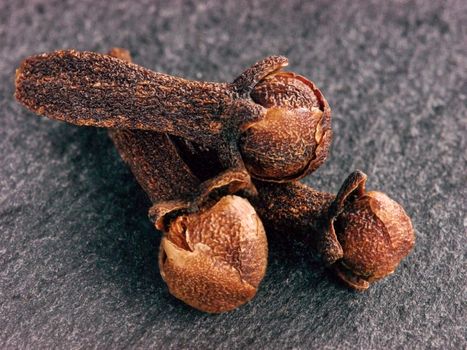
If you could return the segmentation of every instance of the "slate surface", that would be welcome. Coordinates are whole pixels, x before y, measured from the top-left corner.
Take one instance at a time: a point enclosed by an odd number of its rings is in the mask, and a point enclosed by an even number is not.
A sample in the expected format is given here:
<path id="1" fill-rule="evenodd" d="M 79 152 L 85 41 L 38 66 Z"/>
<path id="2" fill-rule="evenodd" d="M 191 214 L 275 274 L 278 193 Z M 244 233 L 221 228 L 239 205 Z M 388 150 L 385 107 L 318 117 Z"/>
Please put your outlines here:
<path id="1" fill-rule="evenodd" d="M 92 1 L 4 1 L 0 1 L 0 294 L 0 345 L 1 349 L 150 348 L 248 348 L 289 349 L 466 348 L 466 118 L 466 39 L 467 7 L 465 1 L 374 2 L 284 1 L 206 2 L 125 2 L 108 4 Z M 147 220 L 146 211 L 150 204 L 117 154 L 103 129 L 80 128 L 36 117 L 18 105 L 12 97 L 14 71 L 23 57 L 64 47 L 103 52 L 114 45 L 130 49 L 136 62 L 152 69 L 196 79 L 228 81 L 258 59 L 270 54 L 285 54 L 291 61 L 291 69 L 313 79 L 322 90 L 332 106 L 335 137 L 330 160 L 306 181 L 321 189 L 336 191 L 347 174 L 358 167 L 369 175 L 368 188 L 384 191 L 403 204 L 413 221 L 417 237 L 416 248 L 394 275 L 361 294 L 347 290 L 299 248 L 272 240 L 268 273 L 255 300 L 234 312 L 214 317 L 188 308 L 168 294 L 155 262 L 160 237 Z"/>

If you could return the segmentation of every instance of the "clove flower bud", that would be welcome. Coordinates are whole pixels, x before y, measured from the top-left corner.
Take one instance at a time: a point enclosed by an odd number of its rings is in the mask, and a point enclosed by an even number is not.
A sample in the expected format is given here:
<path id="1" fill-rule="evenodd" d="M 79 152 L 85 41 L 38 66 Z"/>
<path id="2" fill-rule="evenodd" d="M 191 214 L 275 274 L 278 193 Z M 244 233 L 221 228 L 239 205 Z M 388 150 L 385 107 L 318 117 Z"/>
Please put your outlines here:
<path id="1" fill-rule="evenodd" d="M 248 170 L 253 177 L 266 181 L 284 182 L 288 180 L 297 179 L 313 171 L 323 163 L 326 157 L 331 140 L 330 111 L 329 105 L 321 93 L 312 82 L 301 76 L 288 72 L 277 72 L 267 76 L 256 85 L 251 94 L 251 98 L 257 103 L 266 108 L 265 116 L 259 120 L 243 126 L 244 130 L 240 138 L 240 150 Z"/>
<path id="2" fill-rule="evenodd" d="M 391 274 L 412 249 L 415 241 L 414 231 L 409 217 L 400 205 L 381 192 L 367 192 L 365 188 L 367 177 L 360 171 L 355 171 L 347 177 L 336 196 L 329 193 L 317 191 L 310 187 L 297 182 L 274 185 L 266 183 L 256 183 L 258 197 L 250 199 L 268 231 L 278 230 L 282 232 L 290 232 L 291 236 L 307 242 L 326 264 L 336 271 L 338 277 L 350 287 L 359 290 L 365 290 L 374 282 Z"/>
<path id="3" fill-rule="evenodd" d="M 211 207 L 195 213 L 181 215 L 172 221 L 161 241 L 159 264 L 161 275 L 168 287 L 171 294 L 193 307 L 206 312 L 216 313 L 229 311 L 249 301 L 256 293 L 258 287 L 265 274 L 267 263 L 267 240 L 263 226 L 251 204 L 246 199 L 236 196 L 224 196 Z"/>

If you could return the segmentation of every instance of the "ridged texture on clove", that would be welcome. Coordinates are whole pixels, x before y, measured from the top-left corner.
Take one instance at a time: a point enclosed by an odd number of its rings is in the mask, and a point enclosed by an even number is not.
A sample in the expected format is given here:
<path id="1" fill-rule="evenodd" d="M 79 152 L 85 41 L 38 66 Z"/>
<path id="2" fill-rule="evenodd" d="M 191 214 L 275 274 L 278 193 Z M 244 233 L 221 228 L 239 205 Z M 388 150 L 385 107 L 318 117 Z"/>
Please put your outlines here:
<path id="1" fill-rule="evenodd" d="M 301 76 L 290 72 L 278 72 L 268 76 L 257 84 L 251 94 L 252 99 L 257 103 L 266 108 L 264 116 L 259 120 L 245 125 L 240 141 L 240 149 L 246 165 L 252 176 L 265 181 L 284 182 L 301 178 L 313 171 L 323 163 L 327 156 L 332 136 L 330 119 L 331 112 L 328 104 L 321 93 L 312 82 Z"/>
<path id="2" fill-rule="evenodd" d="M 191 173 L 190 169 L 177 154 L 177 149 L 171 140 L 166 134 L 162 134 L 139 130 L 128 130 L 110 129 L 109 134 L 121 157 L 129 166 L 137 180 L 152 202 L 157 202 L 187 196 L 194 192 L 198 189 L 200 182 L 196 176 Z"/>
<path id="3" fill-rule="evenodd" d="M 411 250 L 415 242 L 415 238 L 411 221 L 401 206 L 386 195 L 379 192 L 368 192 L 359 198 L 347 205 L 341 214 L 337 217 L 335 225 L 336 233 L 344 252 L 344 256 L 340 263 L 339 269 L 343 278 L 356 289 L 366 289 L 367 284 L 363 283 L 359 286 L 360 279 L 371 283 L 393 273 L 399 263 Z"/>
<path id="4" fill-rule="evenodd" d="M 305 239 L 311 239 L 321 227 L 320 219 L 325 218 L 329 207 L 335 196 L 329 193 L 321 192 L 299 182 L 294 182 L 283 184 L 276 184 L 264 182 L 254 182 L 258 191 L 258 196 L 250 199 L 267 228 L 276 231 L 288 232 L 293 236 L 299 236 Z"/>
<path id="5" fill-rule="evenodd" d="M 81 52 L 73 50 L 65 50 L 28 57 L 21 65 L 16 73 L 16 98 L 29 109 L 40 115 L 74 124 L 112 128 L 125 128 L 150 130 L 183 136 L 195 141 L 208 144 L 218 140 L 223 125 L 222 121 L 224 106 L 232 101 L 233 91 L 229 84 L 192 81 L 152 71 L 118 58 L 91 52 Z"/>
<path id="6" fill-rule="evenodd" d="M 265 274 L 267 262 L 267 241 L 263 226 L 253 208 L 246 199 L 235 196 L 224 196 L 216 204 L 203 212 L 178 216 L 172 223 L 161 243 L 161 249 L 159 260 L 161 274 L 168 286 L 170 293 L 187 304 L 202 311 L 213 313 L 218 313 L 231 310 L 249 301 L 256 293 L 258 286 Z"/>

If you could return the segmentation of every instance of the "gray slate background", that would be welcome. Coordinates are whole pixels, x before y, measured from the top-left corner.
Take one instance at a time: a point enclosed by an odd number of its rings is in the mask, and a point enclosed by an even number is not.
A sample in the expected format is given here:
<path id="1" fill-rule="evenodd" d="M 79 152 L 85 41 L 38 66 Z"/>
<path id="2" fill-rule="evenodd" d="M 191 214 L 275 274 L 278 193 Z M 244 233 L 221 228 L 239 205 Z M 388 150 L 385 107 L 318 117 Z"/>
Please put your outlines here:
<path id="1" fill-rule="evenodd" d="M 1 349 L 138 348 L 239 348 L 298 349 L 466 348 L 466 162 L 466 84 L 467 10 L 466 1 L 328 2 L 271 1 L 219 2 L 125 2 L 109 4 L 86 1 L 0 1 L 0 345 Z M 197 79 L 229 81 L 255 61 L 269 54 L 285 54 L 291 61 L 290 69 L 312 78 L 323 91 L 333 109 L 334 139 L 332 153 L 326 164 L 305 181 L 318 188 L 335 192 L 347 174 L 358 167 L 369 175 L 368 188 L 384 191 L 403 204 L 413 221 L 417 237 L 416 247 L 394 275 L 361 294 L 347 290 L 320 265 L 294 245 L 271 239 L 270 266 L 257 297 L 249 304 L 233 312 L 216 317 L 198 312 L 169 296 L 155 263 L 159 237 L 145 216 L 150 203 L 116 153 L 103 130 L 80 128 L 36 117 L 18 105 L 12 97 L 14 71 L 23 57 L 64 47 L 104 52 L 114 45 L 130 49 L 137 63 L 155 70 Z"/>

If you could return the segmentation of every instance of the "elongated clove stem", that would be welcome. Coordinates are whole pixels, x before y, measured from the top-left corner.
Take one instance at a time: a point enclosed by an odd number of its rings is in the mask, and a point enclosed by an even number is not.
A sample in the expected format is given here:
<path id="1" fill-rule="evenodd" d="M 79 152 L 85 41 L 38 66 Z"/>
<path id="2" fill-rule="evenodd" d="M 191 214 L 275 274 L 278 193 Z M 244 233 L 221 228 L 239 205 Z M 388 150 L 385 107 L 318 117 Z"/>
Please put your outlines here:
<path id="1" fill-rule="evenodd" d="M 152 202 L 168 201 L 178 198 L 187 197 L 198 191 L 201 182 L 196 176 L 192 174 L 190 169 L 178 155 L 176 147 L 168 135 L 140 130 L 110 129 L 109 134 L 123 160 L 128 164 L 137 180 Z"/>
<path id="2" fill-rule="evenodd" d="M 212 143 L 221 132 L 223 112 L 233 102 L 235 95 L 233 87 L 228 84 L 198 82 L 154 72 L 131 63 L 106 55 L 90 52 L 80 52 L 72 50 L 63 50 L 31 57 L 24 61 L 17 72 L 16 85 L 16 98 L 36 113 L 55 119 L 62 120 L 79 125 L 134 129 L 138 128 L 178 134 L 195 141 Z"/>
<path id="3" fill-rule="evenodd" d="M 260 216 L 268 232 L 272 231 L 282 234 L 286 234 L 292 239 L 302 241 L 312 249 L 314 253 L 320 255 L 329 265 L 342 257 L 342 250 L 340 246 L 336 241 L 335 236 L 330 237 L 328 230 L 325 229 L 327 224 L 329 210 L 335 198 L 334 194 L 318 191 L 311 187 L 298 182 L 294 182 L 285 184 L 277 184 L 273 186 L 264 182 L 256 182 L 255 184 L 258 191 L 258 196 L 250 198 L 250 200 Z"/>

